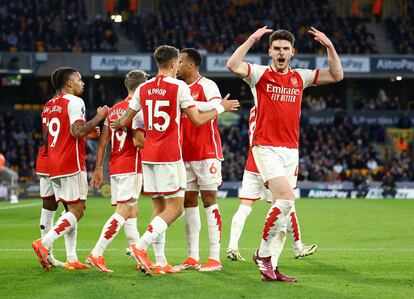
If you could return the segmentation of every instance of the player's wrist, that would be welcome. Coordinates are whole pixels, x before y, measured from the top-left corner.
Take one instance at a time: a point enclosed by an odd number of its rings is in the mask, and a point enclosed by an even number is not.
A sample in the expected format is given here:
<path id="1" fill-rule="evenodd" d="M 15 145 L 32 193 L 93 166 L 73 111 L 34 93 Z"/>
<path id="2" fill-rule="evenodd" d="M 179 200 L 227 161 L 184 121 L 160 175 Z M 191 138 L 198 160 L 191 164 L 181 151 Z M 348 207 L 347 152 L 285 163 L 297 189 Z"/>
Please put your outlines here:
<path id="1" fill-rule="evenodd" d="M 219 115 L 225 111 L 225 109 L 223 105 L 221 104 L 217 105 L 214 109 L 216 109 L 218 113 L 218 115 Z"/>

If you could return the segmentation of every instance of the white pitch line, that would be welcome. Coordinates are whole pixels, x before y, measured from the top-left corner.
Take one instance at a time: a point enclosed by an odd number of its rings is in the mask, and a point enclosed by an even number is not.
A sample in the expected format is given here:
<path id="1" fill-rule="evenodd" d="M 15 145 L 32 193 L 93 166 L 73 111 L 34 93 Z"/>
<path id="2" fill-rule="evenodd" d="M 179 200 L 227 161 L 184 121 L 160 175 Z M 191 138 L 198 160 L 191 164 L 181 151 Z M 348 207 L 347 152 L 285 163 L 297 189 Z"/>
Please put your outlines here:
<path id="1" fill-rule="evenodd" d="M 318 251 L 414 251 L 414 248 L 322 248 L 318 247 Z M 28 248 L 0 248 L 0 252 L 7 252 L 15 251 L 22 252 L 31 251 L 34 249 Z M 186 248 L 167 248 L 164 250 L 169 251 L 184 251 L 188 249 Z M 109 248 L 104 251 L 124 251 L 126 250 L 120 249 Z M 83 249 L 77 249 L 77 251 L 91 251 L 91 248 L 87 249 L 81 248 Z M 255 250 L 258 248 L 239 248 L 242 250 Z M 65 251 L 65 249 L 58 249 L 54 248 L 54 251 Z M 200 251 L 209 251 L 210 249 L 205 248 L 207 249 L 200 249 Z"/>
<path id="2" fill-rule="evenodd" d="M 12 206 L 8 206 L 0 207 L 0 210 L 6 210 L 17 209 L 31 207 L 35 206 L 39 206 L 40 205 L 40 201 L 39 203 L 35 203 L 22 205 L 17 204 Z"/>

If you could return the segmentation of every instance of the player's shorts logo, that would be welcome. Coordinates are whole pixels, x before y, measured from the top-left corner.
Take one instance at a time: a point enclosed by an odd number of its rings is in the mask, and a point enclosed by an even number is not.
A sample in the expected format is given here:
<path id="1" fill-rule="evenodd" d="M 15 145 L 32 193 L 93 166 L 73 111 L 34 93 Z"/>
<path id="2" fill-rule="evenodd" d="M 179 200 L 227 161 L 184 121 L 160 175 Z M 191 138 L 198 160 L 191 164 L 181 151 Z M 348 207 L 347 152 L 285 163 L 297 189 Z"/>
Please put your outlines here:
<path id="1" fill-rule="evenodd" d="M 217 169 L 214 165 L 214 163 L 212 163 L 209 170 L 211 174 L 216 174 L 217 173 Z"/>

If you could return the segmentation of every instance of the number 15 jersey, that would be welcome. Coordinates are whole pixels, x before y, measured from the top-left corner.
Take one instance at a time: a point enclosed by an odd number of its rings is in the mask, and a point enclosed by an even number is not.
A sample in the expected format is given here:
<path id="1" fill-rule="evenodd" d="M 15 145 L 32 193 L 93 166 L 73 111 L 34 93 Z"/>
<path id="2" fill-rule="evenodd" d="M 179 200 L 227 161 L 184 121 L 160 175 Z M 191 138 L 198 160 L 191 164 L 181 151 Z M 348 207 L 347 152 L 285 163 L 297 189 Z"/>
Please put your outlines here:
<path id="1" fill-rule="evenodd" d="M 168 76 L 158 75 L 137 88 L 129 105 L 130 108 L 138 112 L 142 107 L 146 136 L 145 145 L 142 154 L 142 163 L 165 164 L 178 162 L 182 160 L 182 156 L 180 132 L 180 123 L 181 109 L 191 108 L 196 106 L 193 98 L 188 87 L 185 82 Z"/>
<path id="2" fill-rule="evenodd" d="M 82 171 L 86 171 L 85 154 L 85 138 L 75 138 L 71 133 L 70 128 L 73 123 L 78 122 L 85 122 L 85 106 L 83 100 L 75 95 L 65 94 L 60 96 L 54 97 L 49 105 L 48 142 L 48 162 L 50 179 L 74 175 Z"/>

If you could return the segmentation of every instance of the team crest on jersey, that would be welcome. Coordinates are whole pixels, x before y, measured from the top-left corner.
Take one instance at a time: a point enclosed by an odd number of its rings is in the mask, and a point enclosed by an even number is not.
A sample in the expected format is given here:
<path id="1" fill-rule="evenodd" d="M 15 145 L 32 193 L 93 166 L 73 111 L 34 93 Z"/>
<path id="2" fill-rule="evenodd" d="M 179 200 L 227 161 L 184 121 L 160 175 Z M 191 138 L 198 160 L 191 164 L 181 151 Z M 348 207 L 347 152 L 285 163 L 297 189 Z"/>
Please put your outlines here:
<path id="1" fill-rule="evenodd" d="M 291 79 L 290 80 L 293 86 L 296 87 L 298 86 L 298 82 L 296 77 L 291 77 Z"/>
<path id="2" fill-rule="evenodd" d="M 197 100 L 199 96 L 199 92 L 193 92 L 192 95 L 193 99 L 196 100 Z"/>

